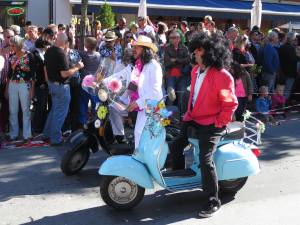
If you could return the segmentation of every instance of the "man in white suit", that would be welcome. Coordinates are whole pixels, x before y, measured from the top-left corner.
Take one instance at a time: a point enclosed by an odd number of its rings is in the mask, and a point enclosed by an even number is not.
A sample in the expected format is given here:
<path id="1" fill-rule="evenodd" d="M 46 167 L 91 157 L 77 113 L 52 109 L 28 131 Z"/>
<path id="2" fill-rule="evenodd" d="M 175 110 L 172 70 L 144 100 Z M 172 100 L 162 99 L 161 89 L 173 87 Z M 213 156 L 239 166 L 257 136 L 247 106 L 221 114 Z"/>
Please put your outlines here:
<path id="1" fill-rule="evenodd" d="M 149 99 L 152 100 L 161 100 L 163 96 L 162 89 L 162 70 L 161 66 L 156 59 L 155 53 L 158 51 L 157 46 L 152 42 L 151 38 L 146 36 L 140 35 L 137 41 L 133 43 L 133 54 L 136 61 L 134 70 L 132 72 L 132 83 L 136 84 L 137 86 L 136 94 L 133 92 L 128 108 L 128 112 L 138 111 L 137 119 L 134 132 L 135 138 L 135 148 L 137 148 L 139 144 L 141 134 L 146 122 L 145 101 Z"/>

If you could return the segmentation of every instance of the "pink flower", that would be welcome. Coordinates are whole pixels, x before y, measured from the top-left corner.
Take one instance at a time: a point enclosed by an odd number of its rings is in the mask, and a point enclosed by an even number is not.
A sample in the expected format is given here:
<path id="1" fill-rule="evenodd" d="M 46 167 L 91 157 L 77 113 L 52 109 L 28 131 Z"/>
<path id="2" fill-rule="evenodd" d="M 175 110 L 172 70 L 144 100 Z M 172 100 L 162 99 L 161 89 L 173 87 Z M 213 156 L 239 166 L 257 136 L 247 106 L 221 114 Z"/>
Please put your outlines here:
<path id="1" fill-rule="evenodd" d="M 108 83 L 108 86 L 109 90 L 113 92 L 113 93 L 117 93 L 121 90 L 122 86 L 122 82 L 119 80 L 114 79 L 112 80 Z"/>
<path id="2" fill-rule="evenodd" d="M 94 86 L 94 82 L 95 78 L 93 75 L 89 75 L 85 76 L 82 82 L 82 86 L 87 87 L 92 87 Z"/>

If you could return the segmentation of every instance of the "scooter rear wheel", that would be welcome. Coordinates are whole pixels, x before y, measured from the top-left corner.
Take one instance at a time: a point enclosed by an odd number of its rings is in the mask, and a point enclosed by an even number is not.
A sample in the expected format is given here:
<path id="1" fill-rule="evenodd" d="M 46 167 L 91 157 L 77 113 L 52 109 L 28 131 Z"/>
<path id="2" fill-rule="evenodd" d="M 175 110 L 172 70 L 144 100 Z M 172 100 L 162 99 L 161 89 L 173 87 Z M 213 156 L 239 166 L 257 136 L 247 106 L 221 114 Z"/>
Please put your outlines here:
<path id="1" fill-rule="evenodd" d="M 221 192 L 230 194 L 234 194 L 240 190 L 245 184 L 248 178 L 249 177 L 241 177 L 243 178 L 239 178 L 230 180 L 225 180 L 219 181 L 219 185 L 220 189 Z"/>
<path id="2" fill-rule="evenodd" d="M 64 174 L 68 176 L 74 175 L 80 171 L 85 165 L 88 162 L 90 154 L 90 151 L 87 146 L 83 145 L 74 151 L 69 151 L 63 156 L 61 164 L 61 169 Z"/>
<path id="3" fill-rule="evenodd" d="M 142 199 L 144 195 L 145 191 L 145 189 L 128 179 L 124 177 L 116 176 L 103 176 L 100 188 L 100 193 L 102 198 L 105 203 L 113 208 L 120 210 L 127 210 L 131 209 L 137 205 Z"/>

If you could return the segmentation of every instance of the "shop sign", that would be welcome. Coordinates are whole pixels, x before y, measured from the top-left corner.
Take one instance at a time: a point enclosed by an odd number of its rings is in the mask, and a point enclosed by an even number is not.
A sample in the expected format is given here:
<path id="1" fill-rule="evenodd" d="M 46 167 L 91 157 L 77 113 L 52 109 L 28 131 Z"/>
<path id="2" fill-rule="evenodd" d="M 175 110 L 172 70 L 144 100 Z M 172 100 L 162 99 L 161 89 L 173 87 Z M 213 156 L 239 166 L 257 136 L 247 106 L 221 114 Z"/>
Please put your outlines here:
<path id="1" fill-rule="evenodd" d="M 9 9 L 8 7 L 7 13 L 8 15 L 13 16 L 19 16 L 23 14 L 24 14 L 25 10 L 24 8 L 18 7 L 10 7 Z"/>

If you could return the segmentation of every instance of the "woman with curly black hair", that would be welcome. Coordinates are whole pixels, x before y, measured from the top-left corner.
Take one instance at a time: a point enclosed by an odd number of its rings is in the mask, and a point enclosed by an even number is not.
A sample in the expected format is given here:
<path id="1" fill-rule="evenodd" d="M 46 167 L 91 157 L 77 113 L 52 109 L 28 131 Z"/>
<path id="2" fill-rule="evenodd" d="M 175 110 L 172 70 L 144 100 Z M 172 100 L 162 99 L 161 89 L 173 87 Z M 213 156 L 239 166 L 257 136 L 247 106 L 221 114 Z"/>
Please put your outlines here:
<path id="1" fill-rule="evenodd" d="M 194 36 L 190 43 L 189 50 L 195 54 L 195 60 L 197 65 L 193 68 L 191 76 L 192 76 L 190 94 L 187 112 L 185 113 L 184 120 L 185 122 L 180 137 L 174 141 L 170 147 L 173 153 L 173 169 L 180 169 L 184 168 L 184 160 L 181 153 L 188 143 L 186 132 L 188 127 L 191 126 L 197 129 L 200 151 L 201 174 L 203 183 L 202 188 L 207 194 L 207 202 L 198 214 L 202 217 L 210 217 L 220 208 L 221 204 L 218 195 L 218 181 L 215 166 L 213 160 L 213 154 L 216 149 L 217 145 L 221 138 L 222 134 L 229 122 L 231 122 L 234 112 L 238 104 L 237 99 L 234 93 L 234 82 L 232 76 L 227 70 L 230 66 L 232 60 L 228 43 L 222 35 L 215 33 L 210 35 L 206 33 L 201 33 Z"/>

